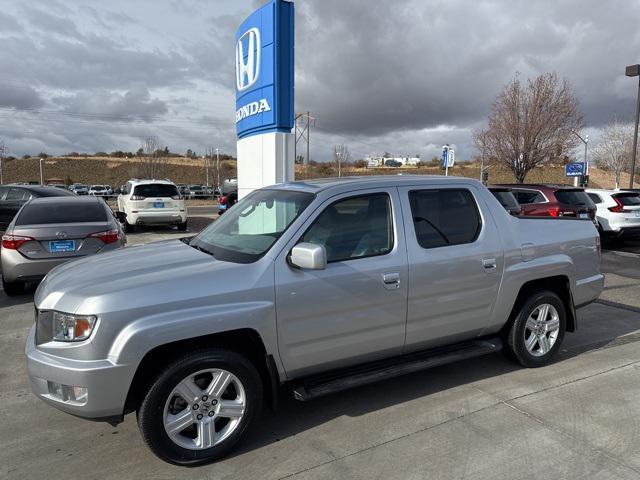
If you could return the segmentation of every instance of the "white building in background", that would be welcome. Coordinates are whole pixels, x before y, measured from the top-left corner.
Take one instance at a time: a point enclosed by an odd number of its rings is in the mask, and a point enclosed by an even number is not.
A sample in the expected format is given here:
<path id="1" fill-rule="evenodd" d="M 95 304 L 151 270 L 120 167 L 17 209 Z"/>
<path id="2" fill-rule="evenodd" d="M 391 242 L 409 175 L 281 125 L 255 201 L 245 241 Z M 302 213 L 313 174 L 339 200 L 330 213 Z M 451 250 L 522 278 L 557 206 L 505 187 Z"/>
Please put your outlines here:
<path id="1" fill-rule="evenodd" d="M 392 161 L 400 163 L 403 166 L 417 166 L 421 159 L 417 156 L 414 157 L 404 156 L 385 157 L 381 156 L 368 156 L 364 159 L 367 161 L 367 168 L 376 168 L 383 167 L 387 161 Z"/>

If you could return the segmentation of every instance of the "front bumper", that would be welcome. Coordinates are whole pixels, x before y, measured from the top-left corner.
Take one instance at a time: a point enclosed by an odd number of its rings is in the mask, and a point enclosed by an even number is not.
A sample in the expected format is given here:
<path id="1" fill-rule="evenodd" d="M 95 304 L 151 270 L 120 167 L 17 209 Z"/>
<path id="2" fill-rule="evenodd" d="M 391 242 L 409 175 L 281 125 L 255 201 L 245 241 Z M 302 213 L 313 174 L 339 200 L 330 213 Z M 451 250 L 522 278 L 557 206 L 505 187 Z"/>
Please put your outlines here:
<path id="1" fill-rule="evenodd" d="M 27 340 L 25 350 L 27 361 L 28 374 L 33 393 L 47 403 L 65 412 L 81 417 L 92 419 L 104 419 L 122 416 L 129 388 L 135 369 L 126 365 L 117 365 L 106 359 L 83 361 L 69 359 L 49 354 L 37 349 L 35 345 L 35 325 L 30 330 Z M 50 382 L 54 382 L 62 385 L 84 387 L 88 392 L 85 402 L 65 401 L 51 393 Z"/>

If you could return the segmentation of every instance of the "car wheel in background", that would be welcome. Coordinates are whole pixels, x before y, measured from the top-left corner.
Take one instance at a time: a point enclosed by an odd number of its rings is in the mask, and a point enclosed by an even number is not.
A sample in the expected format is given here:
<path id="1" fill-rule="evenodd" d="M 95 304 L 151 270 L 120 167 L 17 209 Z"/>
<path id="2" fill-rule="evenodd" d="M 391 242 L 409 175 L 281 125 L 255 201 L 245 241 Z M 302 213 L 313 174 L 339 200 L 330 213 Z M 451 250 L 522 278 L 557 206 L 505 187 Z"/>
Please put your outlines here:
<path id="1" fill-rule="evenodd" d="M 505 353 L 519 364 L 526 367 L 540 367 L 550 363 L 559 350 L 564 337 L 566 326 L 566 314 L 563 302 L 553 291 L 539 291 L 533 293 L 520 308 L 506 336 Z"/>
<path id="2" fill-rule="evenodd" d="M 135 231 L 136 226 L 128 223 L 125 218 L 125 220 L 123 224 L 123 228 L 126 234 L 127 233 L 131 233 Z"/>
<path id="3" fill-rule="evenodd" d="M 187 229 L 187 221 L 180 223 L 177 226 L 179 231 L 186 231 Z"/>
<path id="4" fill-rule="evenodd" d="M 8 296 L 14 296 L 22 294 L 24 291 L 25 284 L 22 282 L 6 282 L 4 277 L 2 277 L 2 285 L 5 292 Z"/>
<path id="5" fill-rule="evenodd" d="M 249 360 L 235 352 L 222 349 L 195 350 L 171 362 L 153 382 L 137 411 L 138 424 L 145 442 L 158 457 L 173 464 L 195 466 L 216 460 L 229 453 L 244 435 L 253 418 L 258 414 L 262 404 L 262 384 L 257 370 Z"/>

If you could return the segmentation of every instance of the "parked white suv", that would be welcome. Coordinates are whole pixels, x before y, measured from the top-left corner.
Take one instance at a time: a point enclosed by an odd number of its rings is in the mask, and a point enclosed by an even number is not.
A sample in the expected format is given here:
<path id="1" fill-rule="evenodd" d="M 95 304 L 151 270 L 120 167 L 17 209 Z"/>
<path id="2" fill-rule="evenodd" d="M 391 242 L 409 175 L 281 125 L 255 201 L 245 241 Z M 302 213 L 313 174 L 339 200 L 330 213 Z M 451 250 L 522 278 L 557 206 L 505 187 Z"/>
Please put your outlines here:
<path id="1" fill-rule="evenodd" d="M 138 225 L 177 225 L 179 230 L 187 230 L 187 211 L 184 200 L 173 182 L 166 180 L 154 180 L 132 179 L 127 182 L 123 192 L 119 195 L 117 200 L 118 216 L 124 225 L 126 231 L 131 231 Z"/>
<path id="2" fill-rule="evenodd" d="M 640 233 L 640 193 L 634 191 L 614 190 L 592 189 L 587 189 L 586 192 L 597 207 L 596 216 L 599 232 L 606 234 L 610 234 L 620 236 L 631 233 Z"/>

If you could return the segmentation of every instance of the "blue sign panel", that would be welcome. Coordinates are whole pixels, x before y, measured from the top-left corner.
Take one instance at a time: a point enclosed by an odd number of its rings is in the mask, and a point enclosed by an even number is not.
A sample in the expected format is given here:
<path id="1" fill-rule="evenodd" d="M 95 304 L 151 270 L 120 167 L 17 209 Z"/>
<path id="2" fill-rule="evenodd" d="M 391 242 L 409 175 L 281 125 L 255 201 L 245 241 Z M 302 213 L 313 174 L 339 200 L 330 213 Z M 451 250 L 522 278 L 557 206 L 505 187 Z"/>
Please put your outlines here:
<path id="1" fill-rule="evenodd" d="M 565 176 L 570 177 L 585 176 L 586 172 L 585 162 L 575 162 L 573 163 L 568 163 L 565 167 Z"/>
<path id="2" fill-rule="evenodd" d="M 444 146 L 446 147 L 443 147 L 441 161 L 441 168 L 443 168 L 443 169 L 447 166 L 448 160 L 448 147 Z"/>
<path id="3" fill-rule="evenodd" d="M 294 4 L 283 0 L 273 0 L 249 16 L 241 25 L 236 34 L 236 130 L 238 138 L 269 132 L 290 132 L 294 124 Z"/>

